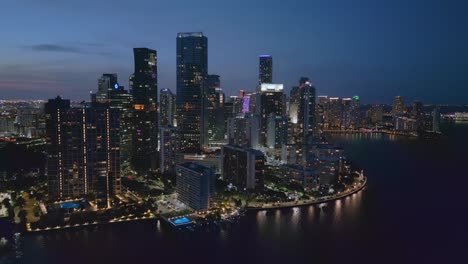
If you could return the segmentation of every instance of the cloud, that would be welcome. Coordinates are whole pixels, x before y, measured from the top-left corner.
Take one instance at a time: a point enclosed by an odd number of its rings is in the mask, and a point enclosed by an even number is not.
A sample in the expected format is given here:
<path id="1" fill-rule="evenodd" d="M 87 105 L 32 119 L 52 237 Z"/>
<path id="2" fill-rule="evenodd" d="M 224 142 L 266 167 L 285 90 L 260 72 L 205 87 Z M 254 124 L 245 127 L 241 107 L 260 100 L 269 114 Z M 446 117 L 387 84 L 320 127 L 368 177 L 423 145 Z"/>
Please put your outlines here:
<path id="1" fill-rule="evenodd" d="M 37 44 L 24 46 L 20 46 L 20 48 L 25 49 L 36 52 L 65 53 L 81 54 L 88 55 L 109 56 L 114 54 L 114 52 L 110 51 L 108 46 L 103 44 L 97 43 L 89 43 L 79 42 L 75 45 L 53 44 Z"/>
<path id="2" fill-rule="evenodd" d="M 79 49 L 75 47 L 62 45 L 50 44 L 35 44 L 37 45 L 26 46 L 26 48 L 29 48 L 34 51 L 47 52 L 56 52 L 75 53 L 81 53 L 83 52 Z"/>

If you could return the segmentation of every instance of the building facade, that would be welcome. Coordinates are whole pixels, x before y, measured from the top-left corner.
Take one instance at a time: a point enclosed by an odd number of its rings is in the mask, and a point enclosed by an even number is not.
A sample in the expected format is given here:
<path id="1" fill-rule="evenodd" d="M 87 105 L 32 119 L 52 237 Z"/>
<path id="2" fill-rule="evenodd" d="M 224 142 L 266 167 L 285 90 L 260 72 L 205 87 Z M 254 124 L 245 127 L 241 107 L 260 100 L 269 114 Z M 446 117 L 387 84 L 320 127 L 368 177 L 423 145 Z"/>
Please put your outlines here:
<path id="1" fill-rule="evenodd" d="M 177 184 L 176 188 L 178 195 L 178 200 L 196 211 L 203 211 L 209 209 L 210 199 L 214 193 L 214 176 L 212 170 L 197 163 L 189 162 L 187 163 L 183 163 L 176 166 L 176 180 Z"/>
<path id="2" fill-rule="evenodd" d="M 188 33 L 178 33 L 177 38 L 177 90 L 176 94 L 177 116 L 177 126 L 180 134 L 181 146 L 181 152 L 188 153 L 197 153 L 201 151 L 203 140 L 203 123 L 202 114 L 204 81 L 208 71 L 208 42 L 207 37 L 200 32 L 190 32 Z"/>

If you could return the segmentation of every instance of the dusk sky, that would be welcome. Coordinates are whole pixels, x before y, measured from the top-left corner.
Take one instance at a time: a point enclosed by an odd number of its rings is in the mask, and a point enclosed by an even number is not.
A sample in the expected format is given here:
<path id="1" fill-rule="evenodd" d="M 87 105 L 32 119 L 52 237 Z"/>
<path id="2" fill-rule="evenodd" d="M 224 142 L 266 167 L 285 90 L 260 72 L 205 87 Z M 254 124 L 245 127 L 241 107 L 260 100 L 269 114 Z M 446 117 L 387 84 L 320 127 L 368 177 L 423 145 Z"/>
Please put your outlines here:
<path id="1" fill-rule="evenodd" d="M 145 47 L 157 49 L 159 88 L 169 88 L 175 92 L 176 33 L 201 30 L 208 38 L 209 73 L 221 75 L 222 87 L 229 96 L 240 89 L 254 90 L 258 79 L 258 54 L 273 55 L 274 67 L 273 79 L 275 83 L 284 83 L 288 93 L 291 86 L 295 85 L 301 76 L 310 77 L 321 95 L 349 97 L 358 94 L 365 103 L 391 102 L 394 95 L 403 95 L 409 103 L 416 98 L 428 103 L 468 104 L 468 1 L 408 0 L 381 1 L 377 0 L 326 0 L 322 1 L 306 0 L 249 0 L 227 1 L 217 0 L 179 1 L 134 0 L 130 1 L 106 0 L 4 0 L 1 7 L 0 78 L 0 99 L 48 99 L 59 94 L 68 99 L 89 99 L 89 90 L 97 90 L 97 80 L 102 73 L 117 73 L 121 84 L 128 88 L 128 78 L 133 70 L 133 47 Z"/>

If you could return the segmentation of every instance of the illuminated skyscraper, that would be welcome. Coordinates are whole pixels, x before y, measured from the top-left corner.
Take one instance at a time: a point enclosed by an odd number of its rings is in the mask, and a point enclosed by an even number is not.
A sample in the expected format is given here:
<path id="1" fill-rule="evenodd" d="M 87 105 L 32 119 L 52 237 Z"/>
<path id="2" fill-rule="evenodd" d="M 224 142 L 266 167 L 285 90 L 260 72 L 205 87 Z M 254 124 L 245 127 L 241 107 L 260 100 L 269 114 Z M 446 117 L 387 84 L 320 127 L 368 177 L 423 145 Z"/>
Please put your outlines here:
<path id="1" fill-rule="evenodd" d="M 259 58 L 259 84 L 267 83 L 271 83 L 273 82 L 272 75 L 272 70 L 273 64 L 272 57 L 269 55 L 260 55 Z"/>
<path id="2" fill-rule="evenodd" d="M 258 103 L 256 106 L 256 110 L 260 117 L 260 142 L 262 146 L 266 145 L 267 121 L 269 116 L 283 116 L 284 112 L 284 102 L 285 98 L 283 92 L 283 84 L 269 84 L 265 83 L 260 85 L 260 91 L 255 95 Z"/>
<path id="3" fill-rule="evenodd" d="M 132 156 L 130 160 L 134 169 L 142 174 L 146 174 L 150 170 L 158 168 L 157 159 L 158 118 L 157 109 L 157 56 L 156 51 L 146 48 L 134 48 L 134 56 L 135 70 L 130 79 L 130 84 L 134 102 L 133 107 Z"/>
<path id="4" fill-rule="evenodd" d="M 91 94 L 91 101 L 94 103 L 106 103 L 112 108 L 118 109 L 120 113 L 120 137 L 121 141 L 120 148 L 122 162 L 130 159 L 131 155 L 132 139 L 132 126 L 133 128 L 132 119 L 132 96 L 124 87 L 119 85 L 118 81 L 117 74 L 103 74 L 101 78 L 98 81 L 98 88 L 97 92 Z"/>
<path id="5" fill-rule="evenodd" d="M 160 106 L 159 117 L 160 127 L 173 126 L 174 126 L 175 112 L 175 96 L 170 89 L 166 88 L 164 88 L 160 90 L 160 101 L 159 108 Z"/>
<path id="6" fill-rule="evenodd" d="M 92 105 L 84 105 L 80 108 L 70 108 L 70 101 L 59 98 L 52 99 L 45 105 L 45 112 L 47 116 L 47 166 L 49 197 L 54 198 L 82 198 L 88 194 L 94 194 L 98 207 L 110 207 L 114 198 L 120 191 L 120 118 L 118 109 L 110 108 L 108 104 L 93 103 Z"/>
<path id="7" fill-rule="evenodd" d="M 202 132 L 203 130 L 202 109 L 203 103 L 203 86 L 208 70 L 208 39 L 200 32 L 192 32 L 188 33 L 178 33 L 177 38 L 177 90 L 176 94 L 177 116 L 177 126 L 180 134 L 181 148 L 181 152 L 186 153 L 197 153 L 201 151 L 203 138 Z"/>
<path id="8" fill-rule="evenodd" d="M 224 109 L 224 94 L 220 86 L 220 80 L 219 75 L 208 75 L 205 80 L 204 90 L 203 119 L 203 133 L 204 137 L 203 144 L 206 146 L 213 142 L 218 142 L 224 140 L 225 132 Z"/>

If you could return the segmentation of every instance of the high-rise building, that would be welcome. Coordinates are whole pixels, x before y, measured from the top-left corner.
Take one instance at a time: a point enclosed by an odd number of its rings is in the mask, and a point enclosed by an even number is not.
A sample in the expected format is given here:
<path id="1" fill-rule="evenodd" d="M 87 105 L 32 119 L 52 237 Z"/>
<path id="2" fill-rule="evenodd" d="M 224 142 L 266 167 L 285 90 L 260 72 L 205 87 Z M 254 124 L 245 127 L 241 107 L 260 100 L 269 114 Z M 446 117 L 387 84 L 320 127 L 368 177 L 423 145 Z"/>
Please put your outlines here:
<path id="1" fill-rule="evenodd" d="M 121 145 L 120 143 L 121 158 L 123 162 L 127 161 L 131 158 L 132 138 L 132 126 L 133 128 L 132 119 L 132 95 L 126 90 L 118 82 L 117 74 L 103 74 L 101 78 L 98 81 L 98 88 L 97 92 L 91 94 L 91 101 L 94 103 L 106 103 L 112 108 L 119 109 L 120 117 L 120 134 Z"/>
<path id="2" fill-rule="evenodd" d="M 351 108 L 351 124 L 352 128 L 357 128 L 360 126 L 361 120 L 360 104 L 360 97 L 356 95 L 352 97 Z"/>
<path id="3" fill-rule="evenodd" d="M 197 153 L 201 151 L 203 140 L 203 122 L 202 118 L 203 92 L 204 81 L 208 71 L 208 41 L 206 36 L 201 32 L 192 32 L 188 33 L 177 33 L 177 90 L 176 94 L 177 116 L 177 126 L 180 134 L 181 148 L 181 152 L 186 153 Z"/>
<path id="4" fill-rule="evenodd" d="M 265 157 L 263 153 L 259 150 L 243 148 L 238 146 L 230 145 L 225 145 L 222 149 L 222 176 L 224 180 L 242 189 L 263 189 L 264 185 L 264 169 Z"/>
<path id="5" fill-rule="evenodd" d="M 183 163 L 176 166 L 176 188 L 178 195 L 178 200 L 180 201 L 195 211 L 201 211 L 209 209 L 210 199 L 215 192 L 214 185 L 214 175 L 211 169 L 196 163 L 190 162 Z"/>
<path id="6" fill-rule="evenodd" d="M 133 114 L 132 118 L 133 122 L 132 133 L 132 153 L 130 161 L 135 170 L 142 174 L 146 174 L 149 170 L 153 170 L 157 168 L 158 126 L 157 99 L 157 56 L 156 51 L 146 48 L 134 48 L 134 56 L 135 70 L 130 79 L 130 84 L 133 97 Z"/>
<path id="7" fill-rule="evenodd" d="M 288 122 L 288 118 L 284 116 L 274 116 L 272 115 L 268 117 L 267 124 L 267 142 L 266 146 L 271 149 L 281 149 L 283 145 L 287 143 Z"/>
<path id="8" fill-rule="evenodd" d="M 330 97 L 328 100 L 328 104 L 326 116 L 326 121 L 329 128 L 334 129 L 339 129 L 341 128 L 342 118 L 343 106 L 342 99 L 337 97 Z"/>
<path id="9" fill-rule="evenodd" d="M 267 121 L 269 116 L 283 116 L 284 112 L 284 103 L 283 84 L 269 84 L 265 83 L 260 85 L 260 91 L 256 94 L 258 103 L 256 107 L 256 110 L 260 117 L 260 141 L 262 146 L 266 146 Z"/>
<path id="10" fill-rule="evenodd" d="M 160 127 L 173 126 L 175 125 L 175 117 L 176 109 L 175 96 L 171 90 L 167 88 L 164 88 L 160 90 L 160 101 L 159 108 L 160 106 L 159 117 Z"/>
<path id="11" fill-rule="evenodd" d="M 313 136 L 316 124 L 316 110 L 315 112 L 316 104 L 316 89 L 308 78 L 302 77 L 300 80 L 300 84 L 299 88 L 300 92 L 300 98 L 298 112 L 298 121 L 302 128 L 302 138 L 304 138 L 300 141 L 304 144 L 310 144 Z"/>
<path id="12" fill-rule="evenodd" d="M 327 122 L 328 108 L 329 104 L 328 101 L 328 96 L 318 96 L 318 101 L 316 109 L 317 111 L 317 122 L 319 127 L 323 129 L 326 128 Z"/>
<path id="13" fill-rule="evenodd" d="M 166 127 L 160 127 L 160 169 L 161 173 L 167 173 L 172 174 L 177 161 L 176 155 L 178 150 L 178 139 L 177 128 L 168 126 Z"/>
<path id="14" fill-rule="evenodd" d="M 220 86 L 220 80 L 219 75 L 207 75 L 205 81 L 203 99 L 204 97 L 203 112 L 203 133 L 204 137 L 203 142 L 205 146 L 207 146 L 214 142 L 218 142 L 224 140 L 225 132 L 224 109 L 224 94 Z"/>
<path id="15" fill-rule="evenodd" d="M 238 145 L 247 147 L 255 149 L 259 148 L 259 137 L 260 119 L 258 115 L 254 114 L 239 114 L 239 115 L 228 118 L 227 127 L 227 131 L 228 143 L 234 145 Z"/>
<path id="16" fill-rule="evenodd" d="M 95 103 L 91 105 L 84 105 L 80 108 L 70 108 L 70 101 L 58 98 L 49 100 L 45 107 L 45 112 L 47 116 L 47 168 L 49 195 L 52 198 L 82 198 L 90 193 L 95 195 L 98 207 L 111 207 L 114 196 L 120 192 L 120 117 L 118 109 L 111 108 L 106 104 Z"/>
<path id="17" fill-rule="evenodd" d="M 273 67 L 273 63 L 272 56 L 268 55 L 260 55 L 259 58 L 259 84 L 268 83 L 273 83 L 272 72 Z"/>
<path id="18" fill-rule="evenodd" d="M 98 81 L 98 89 L 96 93 L 91 94 L 91 100 L 94 101 L 101 102 L 105 102 L 109 100 L 110 96 L 110 92 L 112 92 L 116 86 L 118 88 L 117 74 L 104 73 Z"/>

